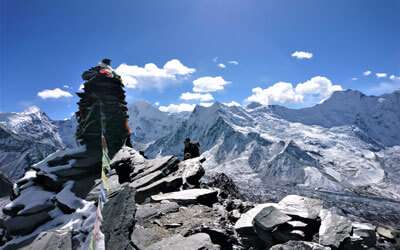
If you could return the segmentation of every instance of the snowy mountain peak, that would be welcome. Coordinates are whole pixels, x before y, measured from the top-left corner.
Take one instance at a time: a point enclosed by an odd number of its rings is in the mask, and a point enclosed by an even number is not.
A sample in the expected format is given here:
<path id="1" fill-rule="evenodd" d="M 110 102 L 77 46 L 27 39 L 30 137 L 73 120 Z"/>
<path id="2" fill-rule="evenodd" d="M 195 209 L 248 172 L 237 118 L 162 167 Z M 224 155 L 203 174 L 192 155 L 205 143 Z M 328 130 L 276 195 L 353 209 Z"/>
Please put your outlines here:
<path id="1" fill-rule="evenodd" d="M 39 107 L 35 106 L 31 106 L 27 108 L 22 112 L 25 114 L 40 113 L 41 111 Z"/>

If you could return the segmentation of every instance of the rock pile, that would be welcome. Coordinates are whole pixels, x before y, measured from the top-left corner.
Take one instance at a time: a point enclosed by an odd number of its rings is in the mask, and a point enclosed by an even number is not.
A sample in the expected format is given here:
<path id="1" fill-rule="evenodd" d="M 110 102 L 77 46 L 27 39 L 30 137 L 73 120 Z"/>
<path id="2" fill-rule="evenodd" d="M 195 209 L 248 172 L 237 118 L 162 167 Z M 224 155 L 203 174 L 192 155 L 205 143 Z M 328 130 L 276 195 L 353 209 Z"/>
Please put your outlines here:
<path id="1" fill-rule="evenodd" d="M 87 150 L 101 155 L 101 139 L 102 123 L 104 126 L 104 135 L 107 142 L 110 158 L 112 158 L 115 154 L 124 144 L 131 145 L 130 138 L 130 133 L 128 125 L 127 104 L 125 100 L 125 93 L 122 82 L 119 76 L 109 77 L 108 75 L 97 73 L 97 68 L 95 67 L 83 73 L 83 78 L 88 79 L 84 84 L 83 88 L 84 92 L 76 94 L 81 98 L 78 103 L 79 109 L 76 113 L 78 124 L 76 135 L 77 140 L 83 145 L 87 145 Z M 93 78 L 88 78 L 84 76 L 93 72 Z"/>
<path id="2" fill-rule="evenodd" d="M 111 174 L 109 180 L 109 201 L 104 205 L 102 231 L 105 235 L 106 249 L 185 249 L 189 250 L 210 249 L 322 249 L 396 249 L 399 245 L 398 231 L 390 227 L 377 226 L 347 218 L 340 210 L 333 208 L 325 208 L 320 200 L 294 195 L 289 195 L 277 203 L 254 204 L 238 199 L 237 188 L 229 178 L 223 174 L 210 178 L 208 183 L 201 182 L 205 172 L 201 164 L 202 160 L 197 158 L 181 162 L 175 157 L 171 156 L 148 160 L 132 148 L 123 146 L 112 160 L 112 166 L 121 170 L 128 169 L 130 174 L 125 183 L 119 185 L 117 173 Z M 64 183 L 60 191 L 54 192 L 37 185 L 37 174 L 28 172 L 24 180 L 19 181 L 20 194 L 4 211 L 8 216 L 4 222 L 9 239 L 5 249 L 12 249 L 25 245 L 29 247 L 50 246 L 54 249 L 79 249 L 87 243 L 87 236 L 93 225 L 94 206 L 99 190 L 98 185 L 94 185 L 84 200 L 79 198 L 74 194 L 72 181 Z M 68 228 L 62 222 L 73 219 L 77 221 L 74 227 Z M 37 197 L 30 200 L 28 196 Z M 47 161 L 46 169 L 50 168 Z"/>

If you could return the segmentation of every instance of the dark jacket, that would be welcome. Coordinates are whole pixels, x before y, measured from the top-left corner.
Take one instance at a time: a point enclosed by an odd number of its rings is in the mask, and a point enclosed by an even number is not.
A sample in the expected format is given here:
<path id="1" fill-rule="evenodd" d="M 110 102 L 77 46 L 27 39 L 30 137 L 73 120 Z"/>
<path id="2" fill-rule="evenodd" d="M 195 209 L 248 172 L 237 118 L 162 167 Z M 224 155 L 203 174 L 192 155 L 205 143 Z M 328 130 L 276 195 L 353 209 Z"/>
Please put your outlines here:
<path id="1" fill-rule="evenodd" d="M 185 156 L 188 152 L 190 154 L 190 158 L 195 158 L 200 156 L 200 144 L 198 142 L 192 143 L 194 142 L 190 142 L 187 146 L 185 146 L 184 150 L 184 154 Z"/>

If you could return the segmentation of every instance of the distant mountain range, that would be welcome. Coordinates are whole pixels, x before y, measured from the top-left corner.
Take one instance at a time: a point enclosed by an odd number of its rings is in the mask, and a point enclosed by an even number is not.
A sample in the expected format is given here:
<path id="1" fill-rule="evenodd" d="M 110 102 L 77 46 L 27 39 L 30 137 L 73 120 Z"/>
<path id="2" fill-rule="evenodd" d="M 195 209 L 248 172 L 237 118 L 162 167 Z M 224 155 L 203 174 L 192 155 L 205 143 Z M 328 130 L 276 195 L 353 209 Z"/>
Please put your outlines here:
<path id="1" fill-rule="evenodd" d="M 136 148 L 142 150 L 150 157 L 173 154 L 182 157 L 184 138 L 189 137 L 200 142 L 203 155 L 207 160 L 204 164 L 208 173 L 223 172 L 229 175 L 237 182 L 244 192 L 251 194 L 259 193 L 271 188 L 283 187 L 315 192 L 330 192 L 368 195 L 400 200 L 400 91 L 380 96 L 367 96 L 358 91 L 349 90 L 334 93 L 329 99 L 313 107 L 301 109 L 290 109 L 280 106 L 264 106 L 253 102 L 245 107 L 235 106 L 231 107 L 218 103 L 208 107 L 197 106 L 193 112 L 173 114 L 162 112 L 156 107 L 142 101 L 129 106 L 130 126 L 133 131 L 132 139 Z M 65 147 L 74 147 L 75 120 L 53 121 L 37 108 L 33 108 L 21 113 L 0 113 L 0 171 L 12 180 L 20 177 L 27 167 L 55 150 Z"/>

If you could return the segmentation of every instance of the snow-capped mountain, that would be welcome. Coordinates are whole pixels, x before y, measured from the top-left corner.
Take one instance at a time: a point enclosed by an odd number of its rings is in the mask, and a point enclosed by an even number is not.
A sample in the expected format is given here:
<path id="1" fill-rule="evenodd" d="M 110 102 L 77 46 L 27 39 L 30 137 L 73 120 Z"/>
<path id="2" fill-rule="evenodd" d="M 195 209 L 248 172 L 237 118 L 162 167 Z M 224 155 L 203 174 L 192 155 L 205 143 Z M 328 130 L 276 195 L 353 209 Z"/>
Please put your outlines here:
<path id="1" fill-rule="evenodd" d="M 184 138 L 189 137 L 200 142 L 203 153 L 207 160 L 204 164 L 208 170 L 227 173 L 244 189 L 252 189 L 256 186 L 261 188 L 266 185 L 286 186 L 316 190 L 345 193 L 360 193 L 366 195 L 375 195 L 400 200 L 399 174 L 400 164 L 393 163 L 398 161 L 399 147 L 394 147 L 388 150 L 387 146 L 399 145 L 400 132 L 395 129 L 400 127 L 400 104 L 399 92 L 379 97 L 368 97 L 356 91 L 343 91 L 335 94 L 323 103 L 312 108 L 295 110 L 274 106 L 265 106 L 253 104 L 246 107 L 230 107 L 217 103 L 208 108 L 198 106 L 189 117 L 175 131 L 156 141 L 146 149 L 146 154 L 152 157 L 171 154 L 182 155 Z M 311 122 L 300 122 L 308 117 Z"/>
<path id="2" fill-rule="evenodd" d="M 359 128 L 371 138 L 382 145 L 389 146 L 400 145 L 400 114 L 399 110 L 400 100 L 400 90 L 396 91 L 391 94 L 387 94 L 380 96 L 368 96 L 358 91 L 351 90 L 343 91 L 334 92 L 332 96 L 321 104 L 308 108 L 298 110 L 290 109 L 280 106 L 270 106 L 272 113 L 286 120 L 293 122 L 299 122 L 309 125 L 317 125 L 328 128 L 349 125 L 354 125 Z"/>
<path id="3" fill-rule="evenodd" d="M 162 112 L 157 108 L 149 103 L 144 101 L 140 101 L 134 103 L 130 106 L 128 111 L 129 117 L 129 125 L 133 133 L 131 137 L 133 143 L 135 148 L 139 150 L 143 150 L 151 143 L 160 138 L 165 136 L 176 128 L 184 120 L 185 114 L 174 114 L 170 113 Z"/>
<path id="4" fill-rule="evenodd" d="M 0 171 L 8 178 L 13 181 L 21 177 L 24 173 L 26 168 L 41 160 L 58 149 L 65 147 L 63 140 L 59 133 L 59 129 L 50 118 L 36 107 L 32 107 L 20 113 L 0 113 Z"/>
<path id="5" fill-rule="evenodd" d="M 141 150 L 146 149 L 146 155 L 151 157 L 174 154 L 182 157 L 184 138 L 189 137 L 200 142 L 202 151 L 207 160 L 204 164 L 208 173 L 223 172 L 231 176 L 243 190 L 248 189 L 249 194 L 261 190 L 267 185 L 324 191 L 343 193 L 360 193 L 366 195 L 376 195 L 389 198 L 400 199 L 400 145 L 400 131 L 400 100 L 398 92 L 377 97 L 364 95 L 357 91 L 345 91 L 334 93 L 329 99 L 314 107 L 294 110 L 278 106 L 268 106 L 252 103 L 245 107 L 235 106 L 230 107 L 216 102 L 212 107 L 196 107 L 192 113 L 172 114 L 159 111 L 155 106 L 145 102 L 137 102 L 129 107 L 130 125 L 133 132 L 132 139 L 135 148 Z M 75 146 L 74 134 L 76 123 L 74 119 L 63 121 L 52 121 L 35 107 L 21 113 L 0 113 L 1 144 L 0 159 L 1 171 L 12 179 L 19 178 L 26 168 L 59 148 Z"/>

